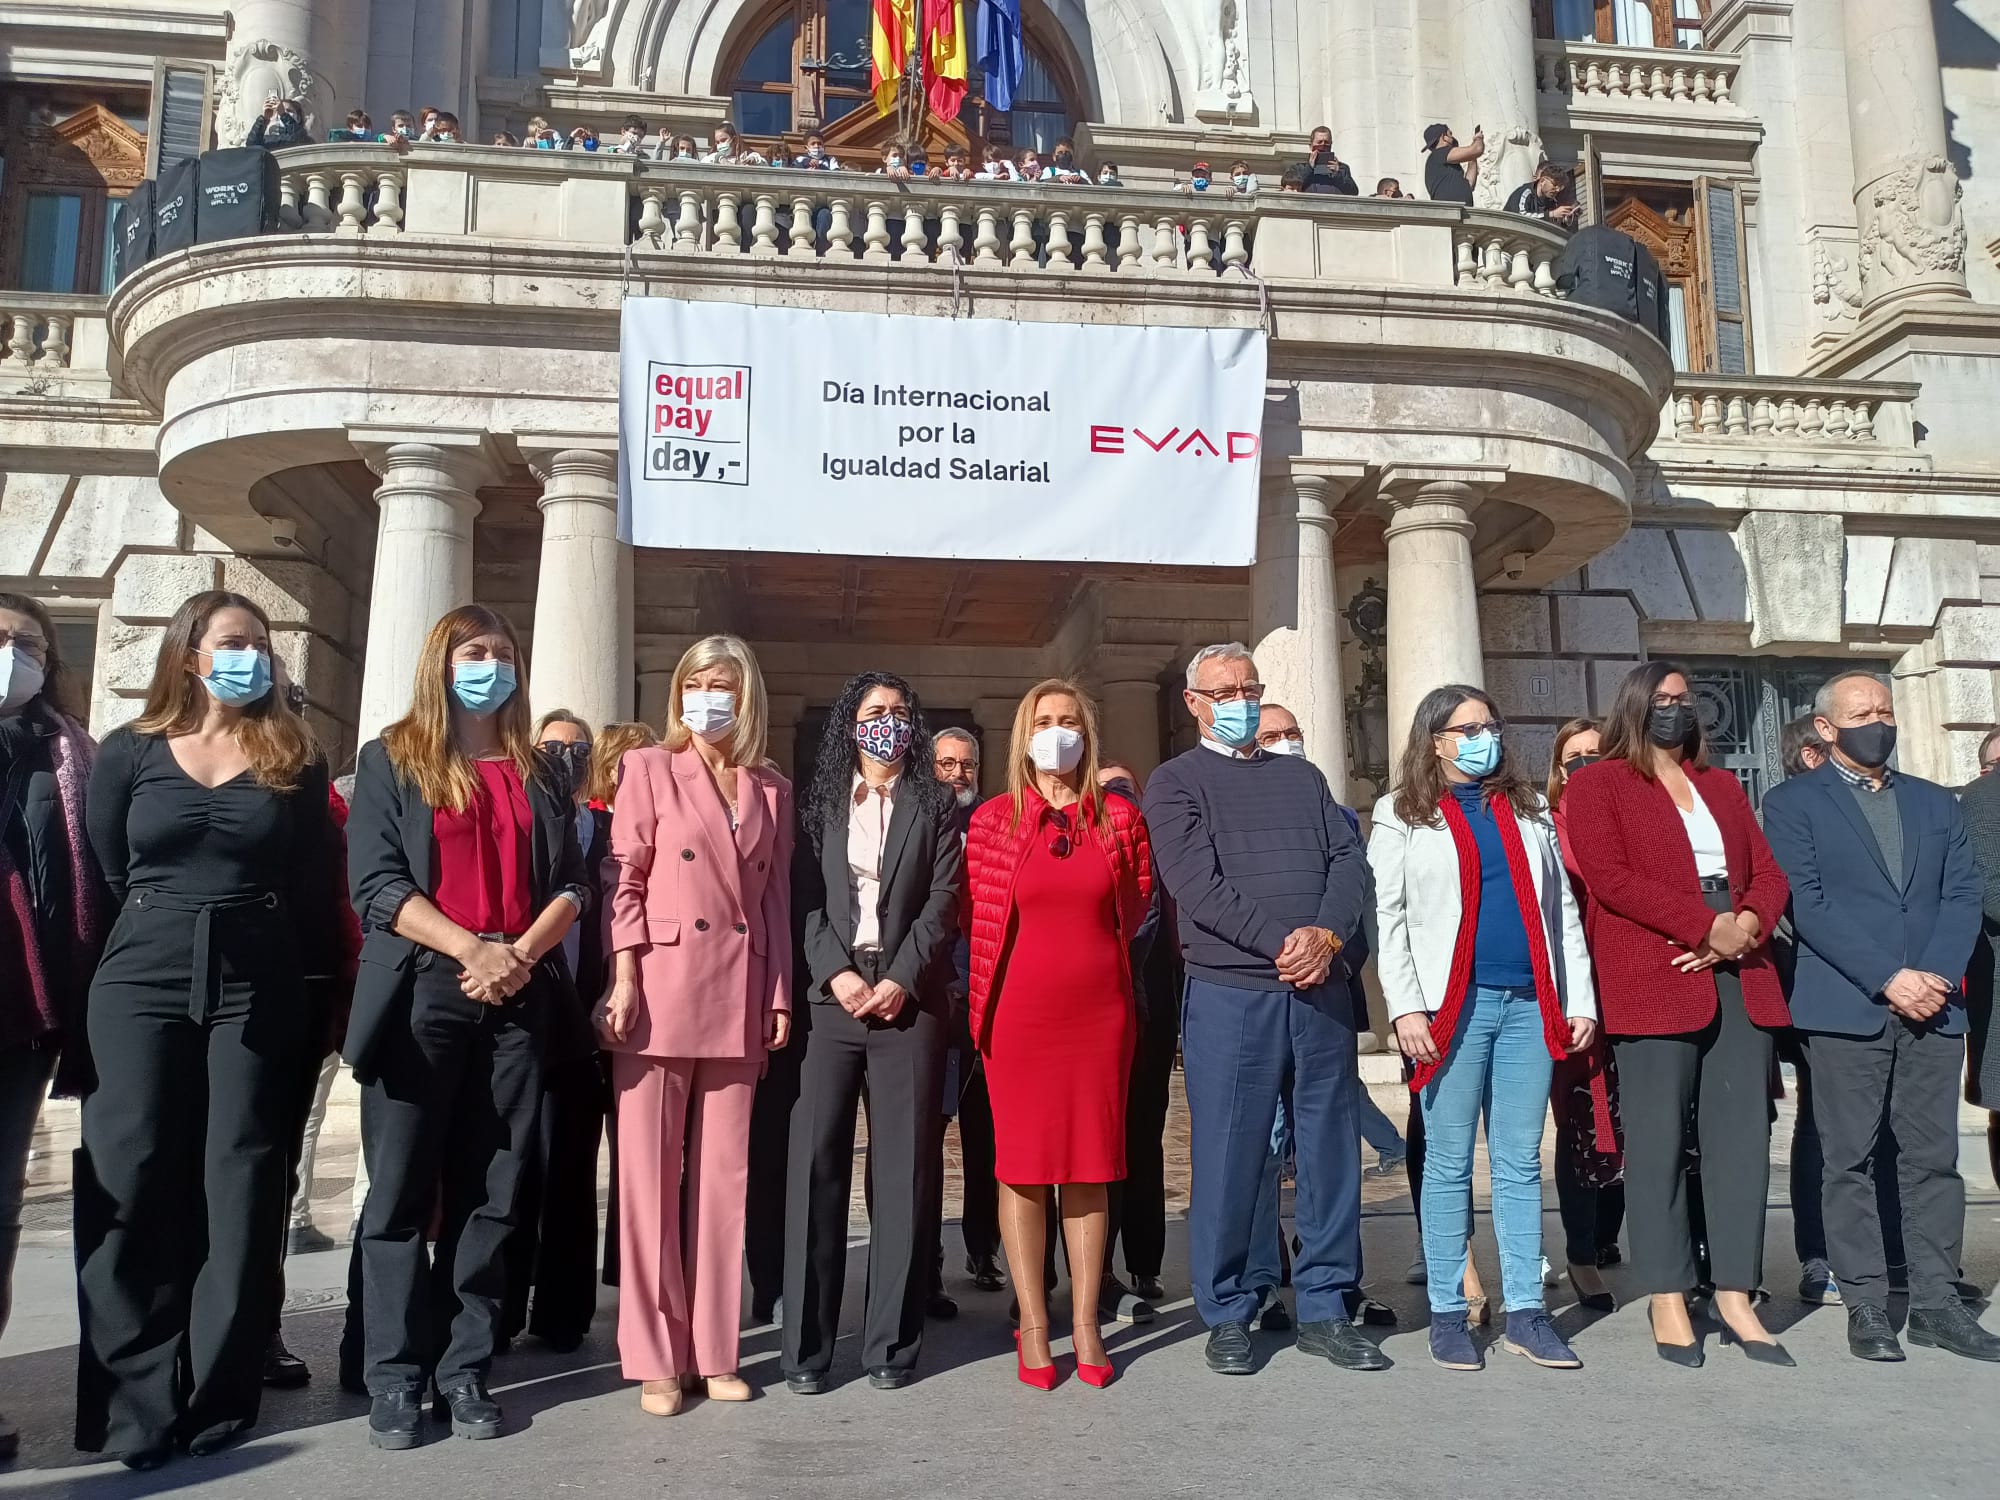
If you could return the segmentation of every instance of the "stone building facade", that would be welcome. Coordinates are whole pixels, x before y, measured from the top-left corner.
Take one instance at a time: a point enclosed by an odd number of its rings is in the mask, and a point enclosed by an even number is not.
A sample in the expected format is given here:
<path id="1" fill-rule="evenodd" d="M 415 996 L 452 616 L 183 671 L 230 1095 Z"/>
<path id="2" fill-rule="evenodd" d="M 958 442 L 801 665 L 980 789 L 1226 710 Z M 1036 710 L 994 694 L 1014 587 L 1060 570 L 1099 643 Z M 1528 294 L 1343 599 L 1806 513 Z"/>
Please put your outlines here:
<path id="1" fill-rule="evenodd" d="M 1443 680 L 1485 681 L 1536 756 L 1565 717 L 1601 711 L 1630 663 L 1665 653 L 1694 662 L 1718 744 L 1753 787 L 1772 773 L 1777 724 L 1844 663 L 1878 663 L 1896 677 L 1906 767 L 1959 782 L 2000 709 L 2000 168 L 2000 0 L 1021 0 L 1031 70 L 1014 107 L 926 125 L 928 143 L 1075 139 L 1085 162 L 1117 161 L 1125 188 L 923 183 L 471 145 L 310 145 L 283 151 L 280 231 L 170 252 L 109 288 L 104 248 L 111 205 L 190 137 L 236 144 L 270 92 L 301 100 L 317 140 L 353 106 L 450 108 L 475 144 L 538 116 L 614 136 L 628 112 L 667 136 L 733 118 L 768 152 L 820 127 L 850 167 L 873 164 L 893 124 L 854 106 L 856 0 L 110 0 L 82 8 L 0 0 L 0 585 L 45 597 L 89 671 L 99 732 L 135 714 L 165 619 L 192 590 L 222 584 L 261 600 L 322 734 L 343 758 L 403 707 L 420 635 L 441 610 L 472 598 L 504 607 L 530 637 L 534 705 L 660 720 L 670 664 L 693 635 L 732 628 L 757 645 L 774 693 L 775 757 L 787 767 L 848 673 L 875 665 L 911 676 L 935 712 L 984 735 L 991 779 L 1019 691 L 1048 672 L 1080 674 L 1102 699 L 1112 752 L 1146 769 L 1189 739 L 1177 674 L 1200 643 L 1243 637 L 1335 783 L 1366 804 L 1421 692 Z M 638 552 L 616 540 L 616 354 L 620 300 L 636 293 L 933 316 L 1250 326 L 1271 331 L 1258 562 L 1244 570 L 908 560 L 859 513 L 854 557 Z M 1673 345 L 1554 293 L 1560 232 L 1498 210 L 1543 154 L 1578 167 L 1592 210 L 1653 248 L 1672 284 Z M 1473 206 L 1278 194 L 1275 180 L 1322 122 L 1366 189 L 1383 175 L 1420 190 L 1424 125 L 1484 126 L 1489 148 Z M 1265 188 L 1250 200 L 1178 191 L 1192 160 L 1249 161 Z"/>

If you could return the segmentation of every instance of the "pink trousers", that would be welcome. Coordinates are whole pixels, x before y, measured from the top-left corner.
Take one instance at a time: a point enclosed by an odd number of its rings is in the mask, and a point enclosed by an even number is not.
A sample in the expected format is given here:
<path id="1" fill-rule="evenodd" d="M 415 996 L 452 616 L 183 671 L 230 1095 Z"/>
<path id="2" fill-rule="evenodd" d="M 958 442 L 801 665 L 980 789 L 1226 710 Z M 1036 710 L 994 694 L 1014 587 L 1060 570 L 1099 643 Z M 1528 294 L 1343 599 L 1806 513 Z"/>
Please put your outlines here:
<path id="1" fill-rule="evenodd" d="M 737 1371 L 750 1121 L 761 1059 L 668 1059 L 613 1053 L 613 1076 L 617 1109 L 621 1277 L 617 1335 L 624 1376 L 633 1380 L 670 1380 L 687 1373 L 708 1377 Z"/>

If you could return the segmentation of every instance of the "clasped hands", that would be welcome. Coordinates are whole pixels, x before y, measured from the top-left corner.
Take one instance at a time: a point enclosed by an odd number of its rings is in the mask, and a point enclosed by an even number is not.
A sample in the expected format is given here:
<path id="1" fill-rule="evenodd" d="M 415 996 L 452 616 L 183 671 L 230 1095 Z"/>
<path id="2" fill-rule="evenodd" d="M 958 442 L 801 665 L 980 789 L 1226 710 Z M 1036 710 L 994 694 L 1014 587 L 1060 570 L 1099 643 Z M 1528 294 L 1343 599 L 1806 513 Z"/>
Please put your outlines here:
<path id="1" fill-rule="evenodd" d="M 1326 981 L 1334 958 L 1342 946 L 1326 929 L 1314 926 L 1303 926 L 1290 933 L 1274 963 L 1281 980 L 1296 989 L 1309 989 Z"/>
<path id="2" fill-rule="evenodd" d="M 510 943 L 476 939 L 470 949 L 460 955 L 463 966 L 459 978 L 463 993 L 482 1004 L 497 1005 L 504 1004 L 527 985 L 533 973 L 535 959 L 518 941 Z"/>
<path id="3" fill-rule="evenodd" d="M 1908 1020 L 1921 1023 L 1937 1015 L 1948 1004 L 1953 987 L 1949 981 L 1933 973 L 1905 968 L 1897 971 L 1883 987 L 1881 992 L 1891 1009 Z"/>
<path id="4" fill-rule="evenodd" d="M 860 1020 L 879 1020 L 888 1024 L 895 1020 L 908 1000 L 908 993 L 895 980 L 883 979 L 870 986 L 855 969 L 841 971 L 830 981 L 829 988 L 834 999 L 851 1016 Z"/>
<path id="5" fill-rule="evenodd" d="M 1695 948 L 1677 955 L 1672 961 L 1674 967 L 1684 973 L 1703 971 L 1721 963 L 1737 960 L 1752 950 L 1761 939 L 1761 920 L 1752 910 L 1717 914 L 1706 938 Z"/>

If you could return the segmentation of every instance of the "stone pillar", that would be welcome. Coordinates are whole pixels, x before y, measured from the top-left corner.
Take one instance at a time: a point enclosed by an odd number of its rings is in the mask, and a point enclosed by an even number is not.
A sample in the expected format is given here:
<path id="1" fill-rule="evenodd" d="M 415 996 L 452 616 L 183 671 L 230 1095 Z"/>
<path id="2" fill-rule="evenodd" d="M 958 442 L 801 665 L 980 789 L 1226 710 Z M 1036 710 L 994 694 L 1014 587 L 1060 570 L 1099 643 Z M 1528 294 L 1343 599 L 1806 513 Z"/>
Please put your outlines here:
<path id="1" fill-rule="evenodd" d="M 1384 469 L 1378 488 L 1392 511 L 1387 530 L 1387 621 L 1388 733 L 1392 779 L 1418 703 L 1430 689 L 1453 682 L 1483 687 L 1484 671 L 1471 542 L 1475 530 L 1470 514 L 1487 491 L 1504 479 L 1503 471 L 1395 466 Z"/>
<path id="2" fill-rule="evenodd" d="M 618 539 L 618 497 L 615 444 L 586 445 L 586 439 L 521 439 L 522 453 L 544 488 L 539 504 L 543 519 L 530 684 L 532 705 L 537 715 L 564 706 L 595 726 L 632 717 L 634 696 L 633 549 Z"/>
<path id="3" fill-rule="evenodd" d="M 805 707 L 805 697 L 795 694 L 771 693 L 767 691 L 768 719 L 767 755 L 797 786 L 810 778 L 812 766 L 798 764 L 800 749 L 797 740 L 799 722 Z M 817 753 L 817 745 L 804 747 L 809 758 Z"/>
<path id="4" fill-rule="evenodd" d="M 1348 761 L 1332 543 L 1334 528 L 1333 508 L 1363 473 L 1361 465 L 1271 476 L 1260 511 L 1257 557 L 1250 576 L 1250 641 L 1269 700 L 1291 710 L 1300 722 L 1308 758 L 1322 769 L 1337 799 L 1347 800 Z"/>
<path id="5" fill-rule="evenodd" d="M 1520 0 L 1457 0 L 1453 7 L 1450 69 L 1460 80 L 1458 96 L 1450 105 L 1456 116 L 1447 120 L 1462 143 L 1470 140 L 1475 130 L 1483 126 L 1487 145 L 1475 187 L 1476 206 L 1498 210 L 1513 188 L 1528 180 L 1541 157 L 1535 68 L 1533 6 Z M 1421 139 L 1411 141 L 1406 150 L 1420 157 Z"/>
<path id="6" fill-rule="evenodd" d="M 329 130 L 343 124 L 347 109 L 371 106 L 379 111 L 378 125 L 386 130 L 388 105 L 368 105 L 366 95 L 371 0 L 238 0 L 229 7 L 234 25 L 218 82 L 215 114 L 217 137 L 222 146 L 239 146 L 267 96 L 273 92 L 304 104 L 311 136 L 322 141 Z"/>
<path id="7" fill-rule="evenodd" d="M 1921 296 L 1968 296 L 1965 272 L 1966 232 L 1960 201 L 1962 189 L 1947 156 L 1942 80 L 1930 0 L 1843 0 L 1847 82 L 1864 314 L 1887 302 Z"/>
<path id="8" fill-rule="evenodd" d="M 1143 781 L 1159 766 L 1161 758 L 1161 689 L 1158 670 L 1144 661 L 1108 663 L 1099 670 L 1102 687 L 1100 760 L 1117 760 L 1131 767 Z M 982 746 L 982 766 L 986 757 Z"/>
<path id="9" fill-rule="evenodd" d="M 981 792 L 988 797 L 1006 791 L 1013 721 L 1020 700 L 1011 698 L 983 698 L 975 701 L 972 712 L 980 734 Z"/>
<path id="10" fill-rule="evenodd" d="M 376 493 L 379 517 L 357 735 L 364 743 L 408 710 L 417 659 L 427 632 L 439 617 L 473 598 L 473 523 L 481 507 L 475 490 L 498 477 L 499 469 L 486 434 L 432 429 L 401 432 L 349 429 L 365 460 L 382 481 Z"/>

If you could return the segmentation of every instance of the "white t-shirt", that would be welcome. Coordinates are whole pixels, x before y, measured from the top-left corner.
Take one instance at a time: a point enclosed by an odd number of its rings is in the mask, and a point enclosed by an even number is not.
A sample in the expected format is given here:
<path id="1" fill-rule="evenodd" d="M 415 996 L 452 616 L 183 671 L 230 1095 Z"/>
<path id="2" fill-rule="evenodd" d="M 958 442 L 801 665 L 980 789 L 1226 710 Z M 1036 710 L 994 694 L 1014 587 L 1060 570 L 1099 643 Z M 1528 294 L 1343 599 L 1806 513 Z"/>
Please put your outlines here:
<path id="1" fill-rule="evenodd" d="M 1688 810 L 1678 810 L 1693 851 L 1698 876 L 1705 878 L 1727 876 L 1726 856 L 1720 828 L 1698 791 L 1689 783 L 1694 805 Z"/>

